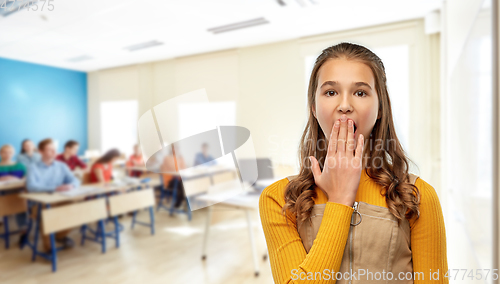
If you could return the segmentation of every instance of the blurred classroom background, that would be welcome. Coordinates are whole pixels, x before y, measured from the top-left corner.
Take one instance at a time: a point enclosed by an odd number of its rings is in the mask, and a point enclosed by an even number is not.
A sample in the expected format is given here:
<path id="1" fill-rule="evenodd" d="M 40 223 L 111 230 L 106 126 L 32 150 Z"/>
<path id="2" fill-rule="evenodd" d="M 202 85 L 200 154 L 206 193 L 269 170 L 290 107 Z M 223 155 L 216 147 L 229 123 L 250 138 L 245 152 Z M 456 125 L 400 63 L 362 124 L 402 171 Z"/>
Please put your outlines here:
<path id="1" fill-rule="evenodd" d="M 298 172 L 297 149 L 307 115 L 306 92 L 312 64 L 322 49 L 342 41 L 359 43 L 372 49 L 384 61 L 397 132 L 408 155 L 418 165 L 411 169 L 435 188 L 442 203 L 447 233 L 448 264 L 450 269 L 498 269 L 498 71 L 498 5 L 495 0 L 356 1 L 350 2 L 314 0 L 202 1 L 74 1 L 35 1 L 6 2 L 0 9 L 0 140 L 3 167 L 9 178 L 0 179 L 0 283 L 273 283 L 265 242 L 255 201 L 264 186 Z M 237 202 L 207 206 L 191 212 L 167 150 L 159 163 L 170 176 L 148 170 L 142 157 L 137 122 L 142 115 L 161 103 L 186 93 L 204 89 L 222 125 L 237 125 L 250 130 L 260 175 L 251 193 Z M 207 126 L 197 104 L 187 104 L 177 110 L 172 132 Z M 218 168 L 195 176 L 190 182 L 203 193 L 234 176 L 230 171 Z M 81 194 L 36 192 L 56 189 L 64 183 L 87 190 Z M 196 151 L 204 162 L 214 159 L 216 147 L 200 144 Z M 70 172 L 43 166 L 41 159 L 51 162 L 56 159 L 68 165 Z M 186 153 L 183 168 L 195 167 L 197 156 Z M 460 279 L 449 283 L 499 283 L 492 280 Z"/>

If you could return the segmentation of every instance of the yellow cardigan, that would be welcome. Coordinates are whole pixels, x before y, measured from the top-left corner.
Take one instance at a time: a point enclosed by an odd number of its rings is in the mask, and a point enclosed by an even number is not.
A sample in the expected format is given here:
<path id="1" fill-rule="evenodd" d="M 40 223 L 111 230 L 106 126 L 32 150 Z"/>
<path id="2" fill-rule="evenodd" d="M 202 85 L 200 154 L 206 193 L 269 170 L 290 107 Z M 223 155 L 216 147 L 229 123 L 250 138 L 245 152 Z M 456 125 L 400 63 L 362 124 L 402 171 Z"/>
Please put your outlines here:
<path id="1" fill-rule="evenodd" d="M 326 248 L 313 250 L 307 255 L 296 227 L 296 217 L 286 212 L 286 218 L 280 213 L 284 203 L 284 189 L 288 182 L 288 178 L 283 178 L 267 187 L 262 193 L 259 200 L 259 211 L 267 244 L 272 272 L 275 283 L 301 283 L 301 280 L 293 280 L 292 276 L 302 272 L 307 273 L 327 270 L 338 271 L 340 267 L 344 250 L 347 240 L 353 208 L 339 203 L 329 202 L 325 194 L 316 185 L 315 187 L 318 197 L 314 199 L 315 204 L 326 204 L 321 226 L 328 228 L 320 230 L 314 242 L 314 247 Z M 420 210 L 420 219 L 414 218 L 410 219 L 411 235 L 411 244 L 413 267 L 414 272 L 422 272 L 426 274 L 425 281 L 415 279 L 414 284 L 429 283 L 449 283 L 448 278 L 444 277 L 448 269 L 447 260 L 445 227 L 441 206 L 435 189 L 421 178 L 417 178 L 415 183 L 421 195 Z M 385 197 L 380 194 L 381 187 L 368 177 L 365 169 L 362 173 L 357 193 L 355 200 L 387 208 Z M 440 273 L 439 280 L 430 280 L 428 276 L 429 271 L 436 272 L 438 268 Z M 331 280 L 326 282 L 335 284 L 335 280 Z"/>

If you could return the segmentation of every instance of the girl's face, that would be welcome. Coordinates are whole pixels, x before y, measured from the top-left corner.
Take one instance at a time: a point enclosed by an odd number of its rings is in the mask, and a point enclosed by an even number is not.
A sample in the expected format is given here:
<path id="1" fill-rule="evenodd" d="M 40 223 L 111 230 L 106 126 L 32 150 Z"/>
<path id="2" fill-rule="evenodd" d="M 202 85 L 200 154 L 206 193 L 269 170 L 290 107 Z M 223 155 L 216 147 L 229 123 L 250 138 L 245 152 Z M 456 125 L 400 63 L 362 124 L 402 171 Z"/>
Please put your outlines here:
<path id="1" fill-rule="evenodd" d="M 138 156 L 142 154 L 141 151 L 140 147 L 136 145 L 135 145 L 133 149 L 133 151 L 134 155 Z"/>
<path id="2" fill-rule="evenodd" d="M 33 142 L 29 140 L 25 142 L 23 146 L 24 150 L 28 153 L 32 153 L 33 152 L 35 147 Z"/>
<path id="3" fill-rule="evenodd" d="M 355 142 L 360 134 L 363 134 L 366 140 L 369 136 L 378 118 L 380 118 L 378 111 L 379 102 L 377 93 L 375 89 L 375 79 L 370 67 L 363 63 L 352 60 L 340 59 L 329 59 L 320 67 L 317 78 L 318 82 L 315 94 L 315 104 L 313 107 L 313 113 L 316 118 L 328 141 L 332 130 L 333 124 L 345 113 L 348 119 L 352 119 L 355 126 Z"/>
<path id="4" fill-rule="evenodd" d="M 5 162 L 9 162 L 11 161 L 13 156 L 14 156 L 14 149 L 10 147 L 4 147 L 0 152 L 1 161 Z"/>

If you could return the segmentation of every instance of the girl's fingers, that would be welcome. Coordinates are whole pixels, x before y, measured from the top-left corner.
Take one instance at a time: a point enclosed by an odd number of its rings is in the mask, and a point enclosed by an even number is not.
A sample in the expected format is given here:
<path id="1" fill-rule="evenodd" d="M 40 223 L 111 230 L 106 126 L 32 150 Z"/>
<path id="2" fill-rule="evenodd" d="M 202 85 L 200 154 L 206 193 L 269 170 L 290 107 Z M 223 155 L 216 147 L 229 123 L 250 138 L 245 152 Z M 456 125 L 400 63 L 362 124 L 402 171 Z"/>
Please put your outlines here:
<path id="1" fill-rule="evenodd" d="M 315 182 L 316 181 L 318 180 L 320 175 L 321 175 L 321 169 L 319 168 L 319 164 L 314 156 L 310 156 L 309 158 L 311 163 L 311 168 Z"/>
<path id="2" fill-rule="evenodd" d="M 341 156 L 345 156 L 347 137 L 347 119 L 344 121 L 340 120 L 340 126 L 338 138 L 337 152 L 341 152 Z"/>
<path id="3" fill-rule="evenodd" d="M 330 136 L 328 148 L 327 153 L 327 157 L 333 156 L 336 154 L 337 150 L 337 146 L 338 144 L 337 139 L 339 131 L 339 121 L 336 121 L 333 125 L 332 130 Z"/>
<path id="4" fill-rule="evenodd" d="M 347 144 L 347 152 L 346 156 L 348 157 L 352 157 L 354 156 L 355 144 L 356 141 L 354 139 L 354 126 L 353 121 L 349 119 L 348 121 L 348 125 Z"/>
<path id="5" fill-rule="evenodd" d="M 355 153 L 355 158 L 359 158 L 361 160 L 364 148 L 364 136 L 361 134 L 359 134 L 356 148 Z"/>

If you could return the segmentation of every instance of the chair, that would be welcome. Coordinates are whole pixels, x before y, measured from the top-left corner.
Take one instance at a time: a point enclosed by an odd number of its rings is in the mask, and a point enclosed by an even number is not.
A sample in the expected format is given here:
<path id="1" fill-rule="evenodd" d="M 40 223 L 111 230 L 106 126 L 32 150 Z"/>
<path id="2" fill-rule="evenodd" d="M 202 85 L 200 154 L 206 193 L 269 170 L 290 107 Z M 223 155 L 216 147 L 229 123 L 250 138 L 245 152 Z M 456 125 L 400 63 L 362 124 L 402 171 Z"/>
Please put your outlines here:
<path id="1" fill-rule="evenodd" d="M 206 193 L 211 184 L 211 180 L 209 176 L 199 178 L 186 180 L 187 181 L 182 181 L 184 188 L 186 190 L 186 197 L 192 199 L 199 194 Z M 185 211 L 174 208 L 176 200 L 178 187 L 178 182 L 174 183 L 174 187 L 173 196 L 170 209 L 169 210 L 172 216 L 174 212 L 185 213 L 188 215 L 188 220 L 191 221 L 192 217 L 191 208 L 190 210 L 189 201 L 187 203 L 188 205 Z"/>
<path id="2" fill-rule="evenodd" d="M 90 171 L 85 171 L 82 176 L 81 183 L 82 185 L 89 184 L 91 183 L 90 178 L 91 174 Z"/>
<path id="3" fill-rule="evenodd" d="M 18 193 L 14 193 L 16 194 L 11 194 L 0 196 L 0 218 L 4 217 L 3 218 L 4 226 L 4 233 L 0 234 L 0 238 L 3 238 L 5 241 L 5 248 L 8 249 L 9 247 L 9 239 L 10 235 L 19 233 L 19 231 L 10 231 L 9 229 L 8 216 L 27 211 L 27 205 L 26 200 L 21 199 Z"/>
<path id="4" fill-rule="evenodd" d="M 165 206 L 167 205 L 163 205 L 163 201 L 164 199 L 167 203 L 168 205 L 168 201 L 172 199 L 173 194 L 173 190 L 168 188 L 168 184 L 165 184 L 164 179 L 162 174 L 160 174 L 161 185 L 160 190 L 160 195 L 157 208 L 157 211 L 159 211 L 159 209 L 163 207 L 163 208 L 167 210 L 169 209 Z"/>
<path id="5" fill-rule="evenodd" d="M 102 234 L 100 240 L 102 250 L 102 254 L 106 252 L 106 249 L 104 233 L 104 224 L 103 220 L 107 217 L 106 204 L 106 200 L 102 198 L 98 199 L 51 208 L 41 210 L 41 217 L 43 229 L 43 234 L 50 235 L 51 253 L 49 254 L 38 252 L 36 247 L 38 236 L 38 230 L 35 231 L 35 243 L 34 245 L 35 255 L 39 255 L 51 261 L 52 263 L 52 271 L 55 272 L 57 267 L 57 253 L 60 249 L 55 247 L 55 232 L 88 224 L 88 223 L 97 222 Z M 82 237 L 84 237 L 84 233 L 83 231 Z"/>

